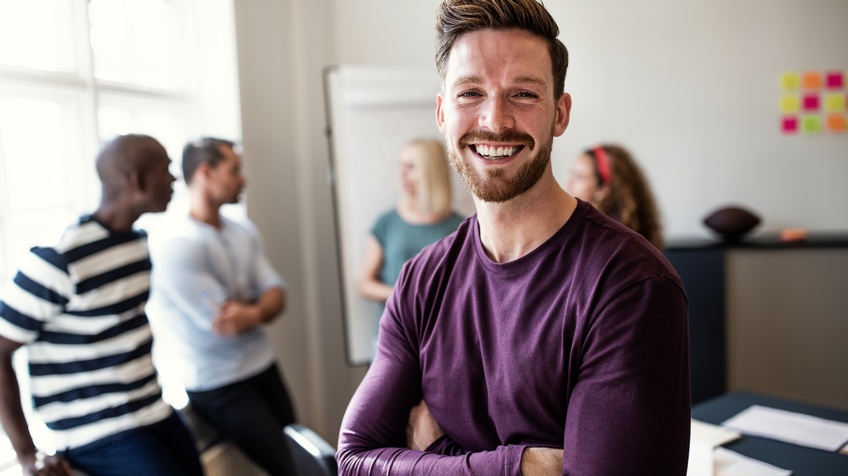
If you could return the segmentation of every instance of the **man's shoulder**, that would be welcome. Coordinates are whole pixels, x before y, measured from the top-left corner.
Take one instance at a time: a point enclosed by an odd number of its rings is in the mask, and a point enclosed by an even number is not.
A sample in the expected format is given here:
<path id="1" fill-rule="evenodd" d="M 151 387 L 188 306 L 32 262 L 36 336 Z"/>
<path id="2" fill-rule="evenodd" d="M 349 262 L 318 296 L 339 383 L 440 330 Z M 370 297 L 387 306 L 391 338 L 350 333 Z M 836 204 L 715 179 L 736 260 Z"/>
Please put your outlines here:
<path id="1" fill-rule="evenodd" d="M 675 270 L 659 250 L 641 235 L 592 207 L 588 205 L 581 217 L 581 221 L 575 233 L 575 239 L 579 240 L 581 252 L 578 258 L 583 270 L 595 270 L 606 273 L 617 273 L 622 277 L 628 277 L 634 280 L 657 278 L 667 278 L 679 283 L 680 279 Z"/>
<path id="2" fill-rule="evenodd" d="M 66 226 L 57 239 L 52 240 L 51 242 L 43 241 L 33 248 L 48 249 L 52 249 L 57 253 L 62 254 L 74 249 L 107 239 L 110 235 L 109 230 L 97 221 L 90 215 L 84 215 Z"/>

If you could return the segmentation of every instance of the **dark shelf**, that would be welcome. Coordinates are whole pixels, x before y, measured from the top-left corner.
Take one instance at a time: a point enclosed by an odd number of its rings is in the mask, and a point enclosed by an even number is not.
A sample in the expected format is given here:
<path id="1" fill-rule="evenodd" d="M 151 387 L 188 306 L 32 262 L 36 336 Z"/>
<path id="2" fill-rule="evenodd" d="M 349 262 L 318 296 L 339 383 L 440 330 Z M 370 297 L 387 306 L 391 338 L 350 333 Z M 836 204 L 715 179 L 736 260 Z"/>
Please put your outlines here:
<path id="1" fill-rule="evenodd" d="M 722 249 L 732 248 L 741 249 L 799 249 L 822 248 L 835 248 L 848 247 L 848 232 L 819 232 L 811 234 L 805 241 L 782 241 L 777 233 L 755 235 L 736 241 L 722 241 L 718 239 L 700 238 L 670 240 L 666 246 L 666 250 L 671 250 Z"/>

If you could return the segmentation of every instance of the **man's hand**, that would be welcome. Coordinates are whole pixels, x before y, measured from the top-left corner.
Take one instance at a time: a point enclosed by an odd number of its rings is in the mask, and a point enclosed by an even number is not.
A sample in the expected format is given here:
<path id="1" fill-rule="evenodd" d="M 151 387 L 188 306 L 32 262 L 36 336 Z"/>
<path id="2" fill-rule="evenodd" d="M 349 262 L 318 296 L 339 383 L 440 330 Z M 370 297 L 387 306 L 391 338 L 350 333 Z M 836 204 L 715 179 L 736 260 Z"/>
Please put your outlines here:
<path id="1" fill-rule="evenodd" d="M 523 476 L 561 475 L 563 463 L 563 450 L 554 448 L 528 447 L 523 451 L 521 459 L 521 472 Z"/>
<path id="2" fill-rule="evenodd" d="M 55 455 L 48 455 L 42 460 L 38 460 L 34 459 L 21 464 L 23 476 L 74 476 L 74 472 L 67 460 L 61 456 Z"/>
<path id="3" fill-rule="evenodd" d="M 407 439 L 407 447 L 414 450 L 421 451 L 425 451 L 431 444 L 444 435 L 444 431 L 440 427 L 431 413 L 423 399 L 419 404 L 412 408 L 410 415 L 406 433 Z"/>
<path id="4" fill-rule="evenodd" d="M 214 332 L 220 335 L 231 336 L 240 334 L 262 324 L 260 309 L 256 306 L 236 301 L 225 301 L 221 306 L 212 323 L 212 328 Z"/>

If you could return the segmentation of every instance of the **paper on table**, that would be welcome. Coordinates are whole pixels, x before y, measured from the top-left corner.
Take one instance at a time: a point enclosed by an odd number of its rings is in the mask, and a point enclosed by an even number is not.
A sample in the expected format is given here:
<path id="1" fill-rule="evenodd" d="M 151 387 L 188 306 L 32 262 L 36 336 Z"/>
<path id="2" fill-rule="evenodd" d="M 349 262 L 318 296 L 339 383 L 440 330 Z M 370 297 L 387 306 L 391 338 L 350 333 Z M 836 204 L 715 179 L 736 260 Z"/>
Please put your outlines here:
<path id="1" fill-rule="evenodd" d="M 689 456 L 687 468 L 687 476 L 714 476 L 713 446 L 707 443 L 699 442 L 693 440 L 690 444 L 689 451 Z"/>
<path id="2" fill-rule="evenodd" d="M 713 451 L 715 447 L 737 439 L 741 436 L 738 432 L 716 425 L 707 423 L 692 419 L 691 422 L 691 434 L 690 447 L 687 476 L 714 476 L 714 470 Z"/>
<path id="3" fill-rule="evenodd" d="M 750 476 L 787 476 L 792 474 L 792 470 L 786 470 L 740 454 L 725 448 L 716 448 L 714 451 L 714 464 L 715 476 L 737 476 L 741 475 Z"/>
<path id="4" fill-rule="evenodd" d="M 719 446 L 735 440 L 741 437 L 739 432 L 720 426 L 693 419 L 691 421 L 691 442 L 701 442 L 709 444 L 713 447 Z"/>
<path id="5" fill-rule="evenodd" d="M 792 412 L 756 405 L 752 406 L 722 423 L 723 426 L 740 431 L 744 434 L 764 437 L 809 447 L 831 451 L 838 451 L 848 440 L 848 423 L 844 423 Z"/>

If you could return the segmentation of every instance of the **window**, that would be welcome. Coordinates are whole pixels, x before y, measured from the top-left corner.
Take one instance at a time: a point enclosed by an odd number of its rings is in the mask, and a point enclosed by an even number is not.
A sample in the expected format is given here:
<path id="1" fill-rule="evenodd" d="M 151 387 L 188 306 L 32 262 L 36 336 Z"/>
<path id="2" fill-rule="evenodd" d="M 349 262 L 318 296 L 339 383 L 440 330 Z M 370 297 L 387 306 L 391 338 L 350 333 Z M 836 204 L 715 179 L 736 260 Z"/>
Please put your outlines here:
<path id="1" fill-rule="evenodd" d="M 173 173 L 179 177 L 180 153 L 184 142 L 199 135 L 213 135 L 240 140 L 233 0 L 0 0 L 0 283 L 6 283 L 18 267 L 19 259 L 30 246 L 46 241 L 54 241 L 63 228 L 79 214 L 96 209 L 100 190 L 93 163 L 100 145 L 119 133 L 147 133 L 164 144 L 174 162 Z M 6 474 L 11 447 L 0 429 L 0 475 Z M 178 386 L 166 389 L 166 398 L 177 407 L 184 403 L 184 394 Z M 186 200 L 181 185 L 177 185 L 172 206 Z"/>

